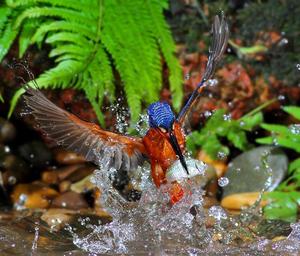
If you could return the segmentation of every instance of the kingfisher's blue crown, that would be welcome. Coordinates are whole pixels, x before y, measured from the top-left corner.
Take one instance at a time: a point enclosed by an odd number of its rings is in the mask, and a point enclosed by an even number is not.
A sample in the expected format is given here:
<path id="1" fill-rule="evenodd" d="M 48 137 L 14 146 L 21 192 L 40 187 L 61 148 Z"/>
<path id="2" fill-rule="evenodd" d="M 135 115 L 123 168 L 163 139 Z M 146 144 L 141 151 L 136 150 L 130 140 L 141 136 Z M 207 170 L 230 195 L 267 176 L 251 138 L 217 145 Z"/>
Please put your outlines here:
<path id="1" fill-rule="evenodd" d="M 167 130 L 171 128 L 175 119 L 175 116 L 169 104 L 164 102 L 156 102 L 151 104 L 148 108 L 149 122 L 150 127 L 153 128 L 161 127 Z"/>

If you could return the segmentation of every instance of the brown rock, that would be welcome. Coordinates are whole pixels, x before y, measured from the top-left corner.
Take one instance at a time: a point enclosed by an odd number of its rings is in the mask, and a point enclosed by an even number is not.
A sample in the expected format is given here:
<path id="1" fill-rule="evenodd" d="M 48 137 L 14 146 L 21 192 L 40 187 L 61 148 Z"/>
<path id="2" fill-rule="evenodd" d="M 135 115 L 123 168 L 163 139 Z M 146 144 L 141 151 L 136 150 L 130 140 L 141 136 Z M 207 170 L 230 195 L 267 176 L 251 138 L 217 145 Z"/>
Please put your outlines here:
<path id="1" fill-rule="evenodd" d="M 42 181 L 46 183 L 47 184 L 57 184 L 59 181 L 59 179 L 57 171 L 44 171 L 42 174 L 42 178 L 41 176 Z"/>
<path id="2" fill-rule="evenodd" d="M 11 196 L 13 202 L 16 207 L 35 208 L 46 208 L 50 206 L 51 200 L 57 196 L 58 192 L 55 190 L 46 186 L 44 185 L 46 184 L 36 183 L 32 183 L 30 184 L 19 184 L 15 186 Z"/>
<path id="3" fill-rule="evenodd" d="M 0 142 L 6 142 L 10 141 L 14 139 L 16 135 L 16 130 L 13 124 L 6 120 L 2 118 L 0 118 Z"/>
<path id="4" fill-rule="evenodd" d="M 41 217 L 41 219 L 47 223 L 51 229 L 57 231 L 62 228 L 65 224 L 70 223 L 72 218 L 75 213 L 74 211 L 66 209 L 57 209 L 53 208 L 46 211 Z"/>
<path id="5" fill-rule="evenodd" d="M 95 169 L 96 169 L 95 166 L 91 165 L 85 165 L 81 167 L 80 167 L 70 174 L 67 179 L 73 183 L 73 182 L 77 182 L 92 174 Z"/>
<path id="6" fill-rule="evenodd" d="M 88 203 L 86 201 L 82 195 L 72 191 L 68 191 L 68 192 L 62 194 L 54 199 L 51 205 L 51 207 L 58 208 L 63 208 L 75 210 L 84 209 L 89 207 Z"/>
<path id="7" fill-rule="evenodd" d="M 91 184 L 90 178 L 91 180 L 91 175 L 87 176 L 81 180 L 76 183 L 72 184 L 70 189 L 75 192 L 80 193 L 85 192 L 89 190 L 91 190 L 95 188 L 95 186 L 92 182 Z"/>
<path id="8" fill-rule="evenodd" d="M 218 160 L 214 160 L 209 157 L 204 151 L 200 151 L 197 156 L 196 159 L 200 160 L 211 166 L 215 169 L 216 172 L 218 177 L 222 177 L 226 171 L 227 170 L 227 166 L 224 161 Z"/>
<path id="9" fill-rule="evenodd" d="M 83 156 L 70 151 L 67 151 L 60 148 L 61 149 L 57 149 L 55 153 L 55 158 L 58 163 L 61 164 L 65 165 L 78 164 L 86 162 Z"/>
<path id="10" fill-rule="evenodd" d="M 84 166 L 85 165 L 79 164 L 74 164 L 76 165 L 71 165 L 57 169 L 56 171 L 58 175 L 59 181 L 62 181 L 68 179 L 68 177 L 78 169 Z"/>
<path id="11" fill-rule="evenodd" d="M 67 180 L 63 181 L 59 184 L 59 191 L 62 193 L 69 191 L 71 186 L 71 182 Z"/>
<path id="12" fill-rule="evenodd" d="M 260 192 L 250 192 L 248 193 L 242 193 L 229 195 L 222 199 L 221 204 L 221 206 L 227 209 L 234 210 L 239 210 L 245 207 L 248 207 L 254 204 L 258 199 L 260 195 Z M 263 200 L 259 202 L 262 207 L 266 205 L 267 204 L 267 200 Z"/>

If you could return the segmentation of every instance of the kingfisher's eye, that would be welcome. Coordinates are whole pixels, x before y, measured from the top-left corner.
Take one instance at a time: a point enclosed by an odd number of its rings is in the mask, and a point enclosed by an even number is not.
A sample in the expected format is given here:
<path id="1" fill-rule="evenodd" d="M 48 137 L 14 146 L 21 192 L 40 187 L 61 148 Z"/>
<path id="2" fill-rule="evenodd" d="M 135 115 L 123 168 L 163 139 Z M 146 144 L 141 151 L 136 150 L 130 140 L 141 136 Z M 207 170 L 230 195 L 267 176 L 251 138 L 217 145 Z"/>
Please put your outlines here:
<path id="1" fill-rule="evenodd" d="M 164 133 L 167 133 L 167 130 L 165 128 L 161 127 L 158 128 Z"/>

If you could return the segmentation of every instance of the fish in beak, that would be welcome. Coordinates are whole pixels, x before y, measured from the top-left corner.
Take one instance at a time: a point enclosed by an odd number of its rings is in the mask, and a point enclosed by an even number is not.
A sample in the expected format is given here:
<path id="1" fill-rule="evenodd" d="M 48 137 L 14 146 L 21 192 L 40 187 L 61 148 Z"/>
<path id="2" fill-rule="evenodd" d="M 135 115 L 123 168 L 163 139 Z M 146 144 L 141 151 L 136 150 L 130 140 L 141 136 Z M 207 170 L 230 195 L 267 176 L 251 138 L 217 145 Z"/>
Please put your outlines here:
<path id="1" fill-rule="evenodd" d="M 186 162 L 179 145 L 177 139 L 174 134 L 172 129 L 171 129 L 168 131 L 169 135 L 169 139 L 172 146 L 177 156 L 178 156 L 181 163 L 183 167 L 189 176 L 189 173 Z"/>

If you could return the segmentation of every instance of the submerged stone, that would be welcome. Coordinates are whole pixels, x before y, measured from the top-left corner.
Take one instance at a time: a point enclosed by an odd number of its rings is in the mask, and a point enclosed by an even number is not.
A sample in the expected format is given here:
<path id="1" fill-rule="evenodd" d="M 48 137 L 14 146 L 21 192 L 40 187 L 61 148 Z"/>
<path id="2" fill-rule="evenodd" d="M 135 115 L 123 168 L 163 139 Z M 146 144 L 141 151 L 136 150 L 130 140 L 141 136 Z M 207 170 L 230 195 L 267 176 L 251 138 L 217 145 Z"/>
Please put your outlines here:
<path id="1" fill-rule="evenodd" d="M 275 189 L 284 178 L 287 173 L 288 165 L 288 158 L 280 148 L 269 146 L 262 146 L 243 153 L 237 157 L 228 165 L 228 169 L 224 177 L 228 178 L 229 182 L 223 189 L 223 198 L 230 195 L 234 194 L 250 192 L 271 191 Z"/>

